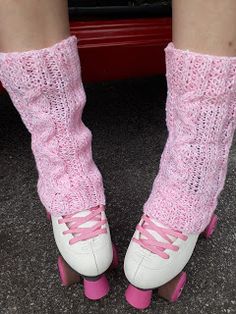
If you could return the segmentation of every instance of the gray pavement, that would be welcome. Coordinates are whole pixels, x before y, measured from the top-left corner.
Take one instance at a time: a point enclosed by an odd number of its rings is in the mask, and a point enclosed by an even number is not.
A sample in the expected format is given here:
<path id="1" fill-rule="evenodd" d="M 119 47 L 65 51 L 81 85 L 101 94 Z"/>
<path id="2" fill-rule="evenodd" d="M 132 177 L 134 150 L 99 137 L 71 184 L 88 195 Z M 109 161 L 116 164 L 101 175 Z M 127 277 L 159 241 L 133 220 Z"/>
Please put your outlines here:
<path id="1" fill-rule="evenodd" d="M 86 85 L 88 100 L 83 119 L 93 132 L 93 147 L 95 160 L 103 174 L 107 199 L 107 212 L 114 242 L 118 245 L 121 263 L 118 270 L 110 273 L 109 277 L 112 288 L 110 295 L 99 302 L 92 302 L 84 298 L 82 288 L 79 284 L 68 288 L 61 287 L 56 264 L 58 252 L 54 242 L 50 224 L 45 218 L 45 211 L 38 198 L 36 190 L 37 175 L 30 147 L 30 137 L 13 106 L 6 95 L 0 96 L 0 210 L 1 214 L 0 231 L 0 314 L 61 313 L 118 313 L 122 314 L 139 313 L 126 304 L 123 296 L 127 283 L 122 270 L 122 261 L 130 239 L 141 214 L 142 205 L 147 198 L 157 171 L 161 154 L 167 137 L 165 122 L 165 110 L 166 84 L 162 77 Z M 180 300 L 174 304 L 158 299 L 155 292 L 151 307 L 142 313 L 177 314 L 207 314 L 236 313 L 236 210 L 236 185 L 235 181 L 236 165 L 236 137 L 230 155 L 228 173 L 225 188 L 220 197 L 217 212 L 220 219 L 218 227 L 213 237 L 208 241 L 201 238 L 191 260 L 187 266 L 188 282 Z"/>

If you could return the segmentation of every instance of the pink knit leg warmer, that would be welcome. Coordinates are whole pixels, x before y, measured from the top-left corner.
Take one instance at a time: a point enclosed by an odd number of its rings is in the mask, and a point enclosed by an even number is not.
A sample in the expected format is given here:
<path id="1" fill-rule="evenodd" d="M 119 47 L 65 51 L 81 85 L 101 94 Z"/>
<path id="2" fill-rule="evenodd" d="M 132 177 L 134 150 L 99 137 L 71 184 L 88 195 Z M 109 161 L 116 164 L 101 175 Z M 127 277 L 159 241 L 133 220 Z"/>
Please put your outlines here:
<path id="1" fill-rule="evenodd" d="M 38 192 L 41 200 L 47 210 L 55 215 L 67 214 L 86 209 L 105 203 L 102 177 L 92 158 L 91 143 L 91 133 L 81 120 L 82 112 L 86 101 L 80 73 L 80 63 L 77 48 L 77 38 L 73 36 L 58 43 L 51 47 L 39 50 L 16 53 L 0 53 L 0 80 L 8 92 L 22 119 L 32 136 L 32 148 L 35 158 L 39 175 L 38 184 Z"/>
<path id="2" fill-rule="evenodd" d="M 166 57 L 168 92 L 166 108 L 167 115 L 166 120 L 169 133 L 168 139 L 161 158 L 159 172 L 154 182 L 151 194 L 144 207 L 144 213 L 156 218 L 161 222 L 175 229 L 189 233 L 199 233 L 205 229 L 217 205 L 217 197 L 223 188 L 226 175 L 228 156 L 236 124 L 236 57 L 219 57 L 175 49 L 171 42 L 165 49 Z"/>

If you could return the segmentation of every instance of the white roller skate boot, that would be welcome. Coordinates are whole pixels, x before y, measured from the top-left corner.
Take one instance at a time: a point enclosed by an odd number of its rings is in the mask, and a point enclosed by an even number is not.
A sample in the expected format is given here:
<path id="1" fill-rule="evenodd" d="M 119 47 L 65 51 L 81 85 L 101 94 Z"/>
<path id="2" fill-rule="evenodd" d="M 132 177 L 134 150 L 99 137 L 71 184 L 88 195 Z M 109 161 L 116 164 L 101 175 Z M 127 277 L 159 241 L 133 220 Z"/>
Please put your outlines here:
<path id="1" fill-rule="evenodd" d="M 182 271 L 189 260 L 192 254 L 199 236 L 199 234 L 192 234 L 188 235 L 178 231 L 169 228 L 163 225 L 156 220 L 151 218 L 144 214 L 140 222 L 137 227 L 126 254 L 124 264 L 124 268 L 125 274 L 130 284 L 125 294 L 127 302 L 137 309 L 145 309 L 150 305 L 152 294 L 152 290 L 158 288 L 158 295 L 172 302 L 177 300 L 181 293 L 186 281 L 186 273 Z M 210 237 L 216 227 L 217 221 L 216 215 L 213 215 L 210 223 L 203 233 L 206 238 Z"/>
<path id="2" fill-rule="evenodd" d="M 114 268 L 117 267 L 118 261 L 118 257 L 114 245 L 112 245 L 109 228 L 104 209 L 104 206 L 99 206 L 91 209 L 78 212 L 74 214 L 61 217 L 51 217 L 54 235 L 57 246 L 61 254 L 58 259 L 58 266 L 61 279 L 63 285 L 67 286 L 80 281 L 80 277 L 82 276 L 84 280 L 84 292 L 86 297 L 92 300 L 97 300 L 105 296 L 109 291 L 109 284 L 104 274 L 110 267 Z"/>

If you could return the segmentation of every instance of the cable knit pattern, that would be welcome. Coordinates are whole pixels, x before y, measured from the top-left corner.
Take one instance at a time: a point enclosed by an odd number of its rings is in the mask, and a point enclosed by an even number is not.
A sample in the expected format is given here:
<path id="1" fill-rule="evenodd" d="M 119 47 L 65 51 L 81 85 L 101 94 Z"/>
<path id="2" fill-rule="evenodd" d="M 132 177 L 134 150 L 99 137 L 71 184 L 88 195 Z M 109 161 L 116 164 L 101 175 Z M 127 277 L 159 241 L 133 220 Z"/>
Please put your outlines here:
<path id="1" fill-rule="evenodd" d="M 81 79 L 80 64 L 77 47 L 77 39 L 74 35 L 50 47 L 39 50 L 16 53 L 0 53 L 0 79 L 10 96 L 22 119 L 32 136 L 32 148 L 35 158 L 39 175 L 38 184 L 38 191 L 40 199 L 48 211 L 57 216 L 67 214 L 105 204 L 105 200 L 101 175 L 92 158 L 91 141 L 91 133 L 81 120 L 82 113 L 86 99 Z"/>
<path id="2" fill-rule="evenodd" d="M 165 49 L 166 59 L 168 92 L 166 108 L 166 119 L 169 135 L 160 162 L 159 172 L 154 182 L 151 194 L 144 207 L 144 213 L 156 218 L 161 222 L 175 229 L 189 233 L 199 233 L 205 229 L 217 205 L 217 197 L 223 188 L 227 170 L 227 161 L 236 123 L 236 57 L 218 57 L 176 49 L 171 42 Z"/>

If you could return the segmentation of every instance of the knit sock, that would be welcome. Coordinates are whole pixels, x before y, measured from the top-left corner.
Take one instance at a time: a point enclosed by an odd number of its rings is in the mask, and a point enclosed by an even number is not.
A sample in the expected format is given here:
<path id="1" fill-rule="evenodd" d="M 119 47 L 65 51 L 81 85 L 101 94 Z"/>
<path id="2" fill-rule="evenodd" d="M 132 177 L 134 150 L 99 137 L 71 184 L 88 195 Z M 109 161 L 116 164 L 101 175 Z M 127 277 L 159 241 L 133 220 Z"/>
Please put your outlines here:
<path id="1" fill-rule="evenodd" d="M 150 196 L 144 206 L 144 212 L 152 217 L 156 218 L 165 225 L 187 233 L 199 233 L 205 229 L 217 205 L 217 199 L 224 185 L 227 169 L 227 161 L 236 123 L 236 57 L 219 57 L 175 49 L 174 45 L 171 43 L 165 48 L 168 91 L 166 107 L 166 120 L 168 131 L 168 138 L 160 162 L 159 172 L 154 182 Z"/>
<path id="2" fill-rule="evenodd" d="M 39 176 L 37 187 L 40 199 L 48 211 L 56 216 L 63 215 L 105 204 L 105 200 L 102 179 L 101 175 L 92 158 L 91 141 L 91 133 L 81 120 L 82 113 L 86 99 L 81 79 L 80 62 L 77 47 L 77 38 L 72 36 L 48 48 L 26 52 L 0 53 L 0 80 L 8 92 L 25 125 L 31 134 L 32 142 L 32 150 L 35 158 Z"/>

